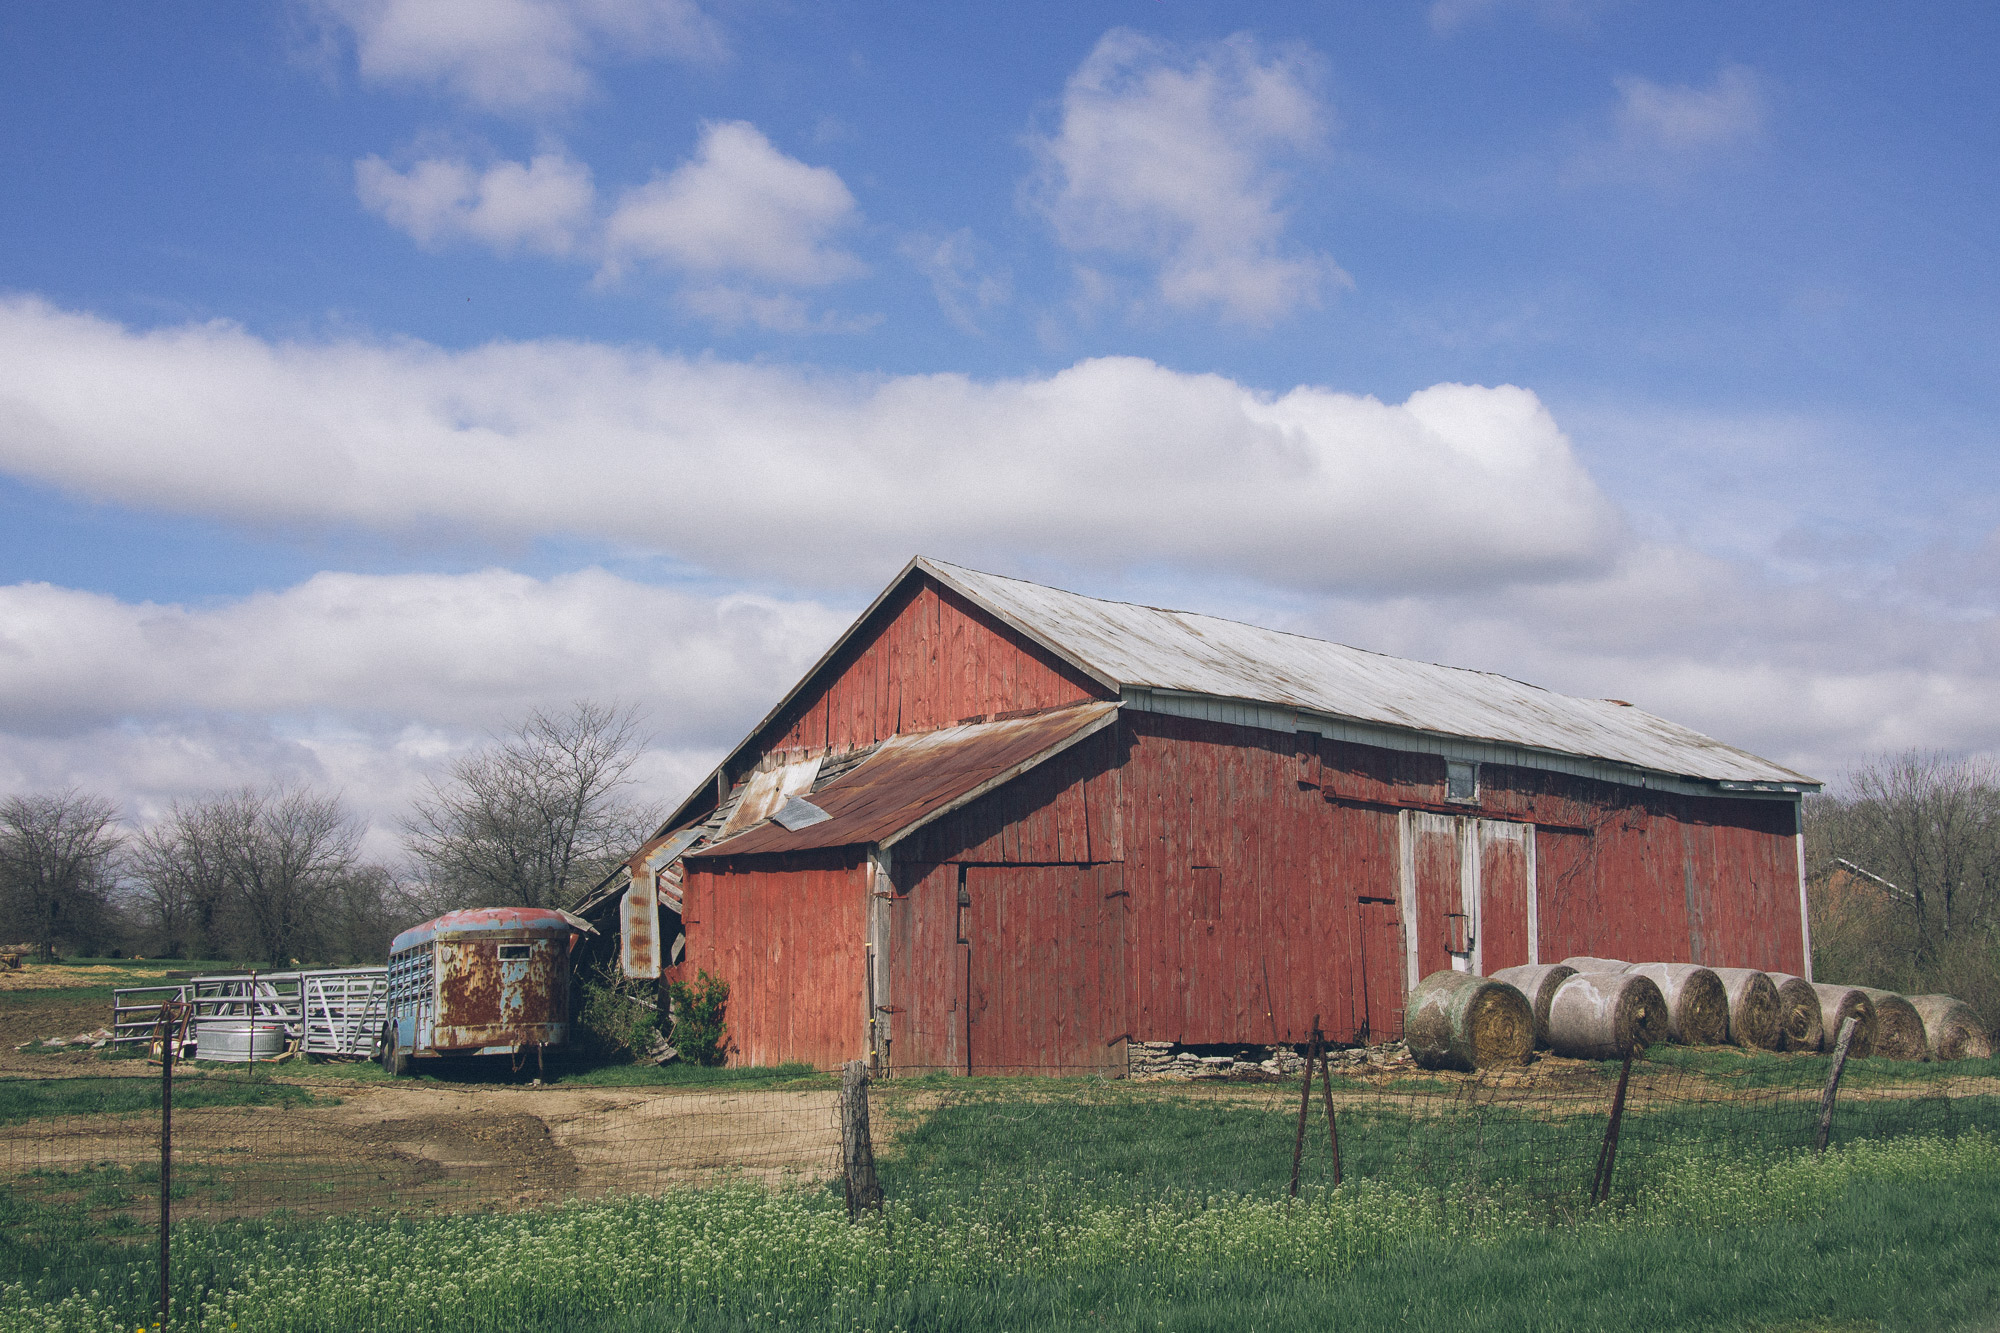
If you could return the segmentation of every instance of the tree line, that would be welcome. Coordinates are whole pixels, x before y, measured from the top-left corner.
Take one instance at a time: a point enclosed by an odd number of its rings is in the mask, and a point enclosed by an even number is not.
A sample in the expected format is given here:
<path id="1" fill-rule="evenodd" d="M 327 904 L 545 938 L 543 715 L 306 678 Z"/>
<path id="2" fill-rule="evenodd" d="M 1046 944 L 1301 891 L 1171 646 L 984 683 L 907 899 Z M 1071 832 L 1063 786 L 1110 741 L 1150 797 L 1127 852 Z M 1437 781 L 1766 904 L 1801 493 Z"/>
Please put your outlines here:
<path id="1" fill-rule="evenodd" d="M 139 829 L 126 825 L 112 801 L 81 789 L 17 795 L 0 802 L 0 942 L 30 944 L 41 956 L 118 954 L 256 962 L 268 967 L 379 962 L 396 931 L 453 908 L 490 905 L 565 906 L 600 880 L 656 826 L 661 811 L 633 797 L 631 771 L 644 746 L 636 709 L 579 701 L 562 710 L 539 710 L 426 782 L 401 822 L 402 856 L 391 865 L 364 856 L 364 828 L 338 793 L 282 782 L 176 800 L 164 816 Z"/>
<path id="2" fill-rule="evenodd" d="M 2000 768 L 1990 761 L 1928 751 L 1909 751 L 1857 766 L 1833 790 L 1806 798 L 1803 816 L 1814 971 L 1819 979 L 1875 986 L 1908 994 L 1951 993 L 1976 1008 L 1990 1030 L 2000 1030 Z"/>

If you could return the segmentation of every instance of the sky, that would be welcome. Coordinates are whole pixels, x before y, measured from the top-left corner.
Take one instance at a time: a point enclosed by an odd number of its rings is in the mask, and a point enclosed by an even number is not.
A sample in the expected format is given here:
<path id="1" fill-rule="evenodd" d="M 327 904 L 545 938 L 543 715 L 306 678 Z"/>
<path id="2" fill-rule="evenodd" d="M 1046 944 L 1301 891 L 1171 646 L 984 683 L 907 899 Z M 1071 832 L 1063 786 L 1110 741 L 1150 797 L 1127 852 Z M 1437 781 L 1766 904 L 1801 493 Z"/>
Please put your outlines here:
<path id="1" fill-rule="evenodd" d="M 139 824 L 207 791 L 280 780 L 340 791 L 391 860 L 401 811 L 426 779 L 530 710 L 584 697 L 642 706 L 653 740 L 638 773 L 646 796 L 676 802 L 916 553 L 1103 596 L 1197 610 L 1635 704 L 1823 778 L 1908 746 L 2000 756 L 2000 264 L 1999 11 L 1989 5 L 1673 4 L 1585 0 L 956 6 L 737 0 L 343 0 L 82 7 L 31 0 L 0 12 L 0 794 L 80 787 L 110 795 Z"/>

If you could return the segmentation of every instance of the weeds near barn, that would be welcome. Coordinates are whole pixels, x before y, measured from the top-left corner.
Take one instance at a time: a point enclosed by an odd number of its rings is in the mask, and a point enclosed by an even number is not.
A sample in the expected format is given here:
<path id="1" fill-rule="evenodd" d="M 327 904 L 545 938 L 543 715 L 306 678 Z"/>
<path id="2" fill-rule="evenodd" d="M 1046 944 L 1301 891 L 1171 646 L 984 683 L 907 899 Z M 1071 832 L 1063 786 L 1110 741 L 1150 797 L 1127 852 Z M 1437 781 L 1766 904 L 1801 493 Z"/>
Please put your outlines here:
<path id="1" fill-rule="evenodd" d="M 1369 1309 L 1396 1326 L 1465 1328 L 1471 1301 L 1483 1327 L 1664 1327 L 1816 1317 L 1943 1325 L 1995 1290 L 1991 1254 L 2000 1229 L 2000 1139 L 1976 1130 L 1950 1139 L 1930 1137 L 1749 1158 L 1698 1140 L 1656 1161 L 1627 1203 L 1559 1224 L 1501 1201 L 1464 1208 L 1434 1192 L 1363 1179 L 1295 1203 L 1193 1190 L 1079 1198 L 1050 1180 L 967 1189 L 924 1213 L 893 1199 L 882 1217 L 851 1225 L 829 1192 L 736 1185 L 506 1214 L 187 1226 L 177 1236 L 179 1297 L 200 1314 L 178 1326 L 276 1333 L 311 1330 L 639 1330 L 666 1326 L 843 1328 L 1202 1327 L 1354 1321 Z M 147 1267 L 120 1268 L 114 1241 L 95 1277 L 68 1295 L 29 1281 L 0 1285 L 0 1326 L 43 1333 L 114 1333 L 145 1308 Z M 7 1219 L 10 1249 L 38 1220 L 17 1212 Z"/>

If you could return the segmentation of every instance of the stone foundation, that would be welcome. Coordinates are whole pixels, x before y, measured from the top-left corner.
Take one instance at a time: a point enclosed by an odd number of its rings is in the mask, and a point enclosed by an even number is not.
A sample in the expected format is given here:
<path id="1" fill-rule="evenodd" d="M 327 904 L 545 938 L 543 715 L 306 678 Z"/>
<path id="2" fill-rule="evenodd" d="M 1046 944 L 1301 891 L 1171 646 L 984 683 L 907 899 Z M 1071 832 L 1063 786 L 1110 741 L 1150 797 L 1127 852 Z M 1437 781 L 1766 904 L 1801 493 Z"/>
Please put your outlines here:
<path id="1" fill-rule="evenodd" d="M 1297 1077 L 1305 1067 L 1303 1049 L 1290 1046 L 1269 1047 L 1246 1045 L 1212 1046 L 1187 1046 L 1172 1042 L 1131 1040 L 1127 1042 L 1128 1076 L 1137 1079 L 1236 1079 L 1251 1080 Z M 1408 1061 L 1407 1047 L 1400 1041 L 1380 1046 L 1332 1049 L 1327 1054 L 1333 1068 L 1361 1066 L 1381 1068 Z"/>

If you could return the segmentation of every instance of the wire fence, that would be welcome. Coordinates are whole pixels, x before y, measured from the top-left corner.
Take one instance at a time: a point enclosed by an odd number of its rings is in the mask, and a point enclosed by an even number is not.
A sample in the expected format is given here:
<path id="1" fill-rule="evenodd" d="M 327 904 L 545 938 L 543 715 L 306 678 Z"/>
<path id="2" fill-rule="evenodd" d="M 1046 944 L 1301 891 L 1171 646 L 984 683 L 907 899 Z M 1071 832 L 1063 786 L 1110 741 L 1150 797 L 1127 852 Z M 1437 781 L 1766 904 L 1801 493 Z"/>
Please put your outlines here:
<path id="1" fill-rule="evenodd" d="M 1669 1049 L 1629 1066 L 1546 1059 L 1527 1067 L 1450 1076 L 1360 1063 L 1321 1069 L 1309 1086 L 1299 1070 L 1196 1082 L 1087 1076 L 981 1077 L 906 1069 L 861 1091 L 867 1153 L 891 1207 L 918 1218 L 976 1212 L 1002 1201 L 1044 1214 L 1107 1200 L 1323 1197 L 1344 1182 L 1372 1181 L 1446 1211 L 1503 1208 L 1555 1224 L 1655 1188 L 1691 1151 L 1761 1159 L 1814 1150 L 1833 1058 Z M 679 1088 L 366 1081 L 182 1069 L 172 1085 L 170 1206 L 176 1228 L 307 1225 L 329 1217 L 419 1218 L 477 1211 L 510 1211 L 735 1183 L 856 1198 L 856 1100 L 825 1075 L 768 1086 Z M 151 1074 L 0 1079 L 0 1282 L 25 1282 L 47 1294 L 125 1284 L 140 1315 L 152 1289 L 162 1162 L 161 1078 Z M 1992 1061 L 1933 1067 L 1869 1060 L 1848 1065 L 1827 1133 L 1829 1144 L 2000 1130 L 2000 1079 Z"/>

